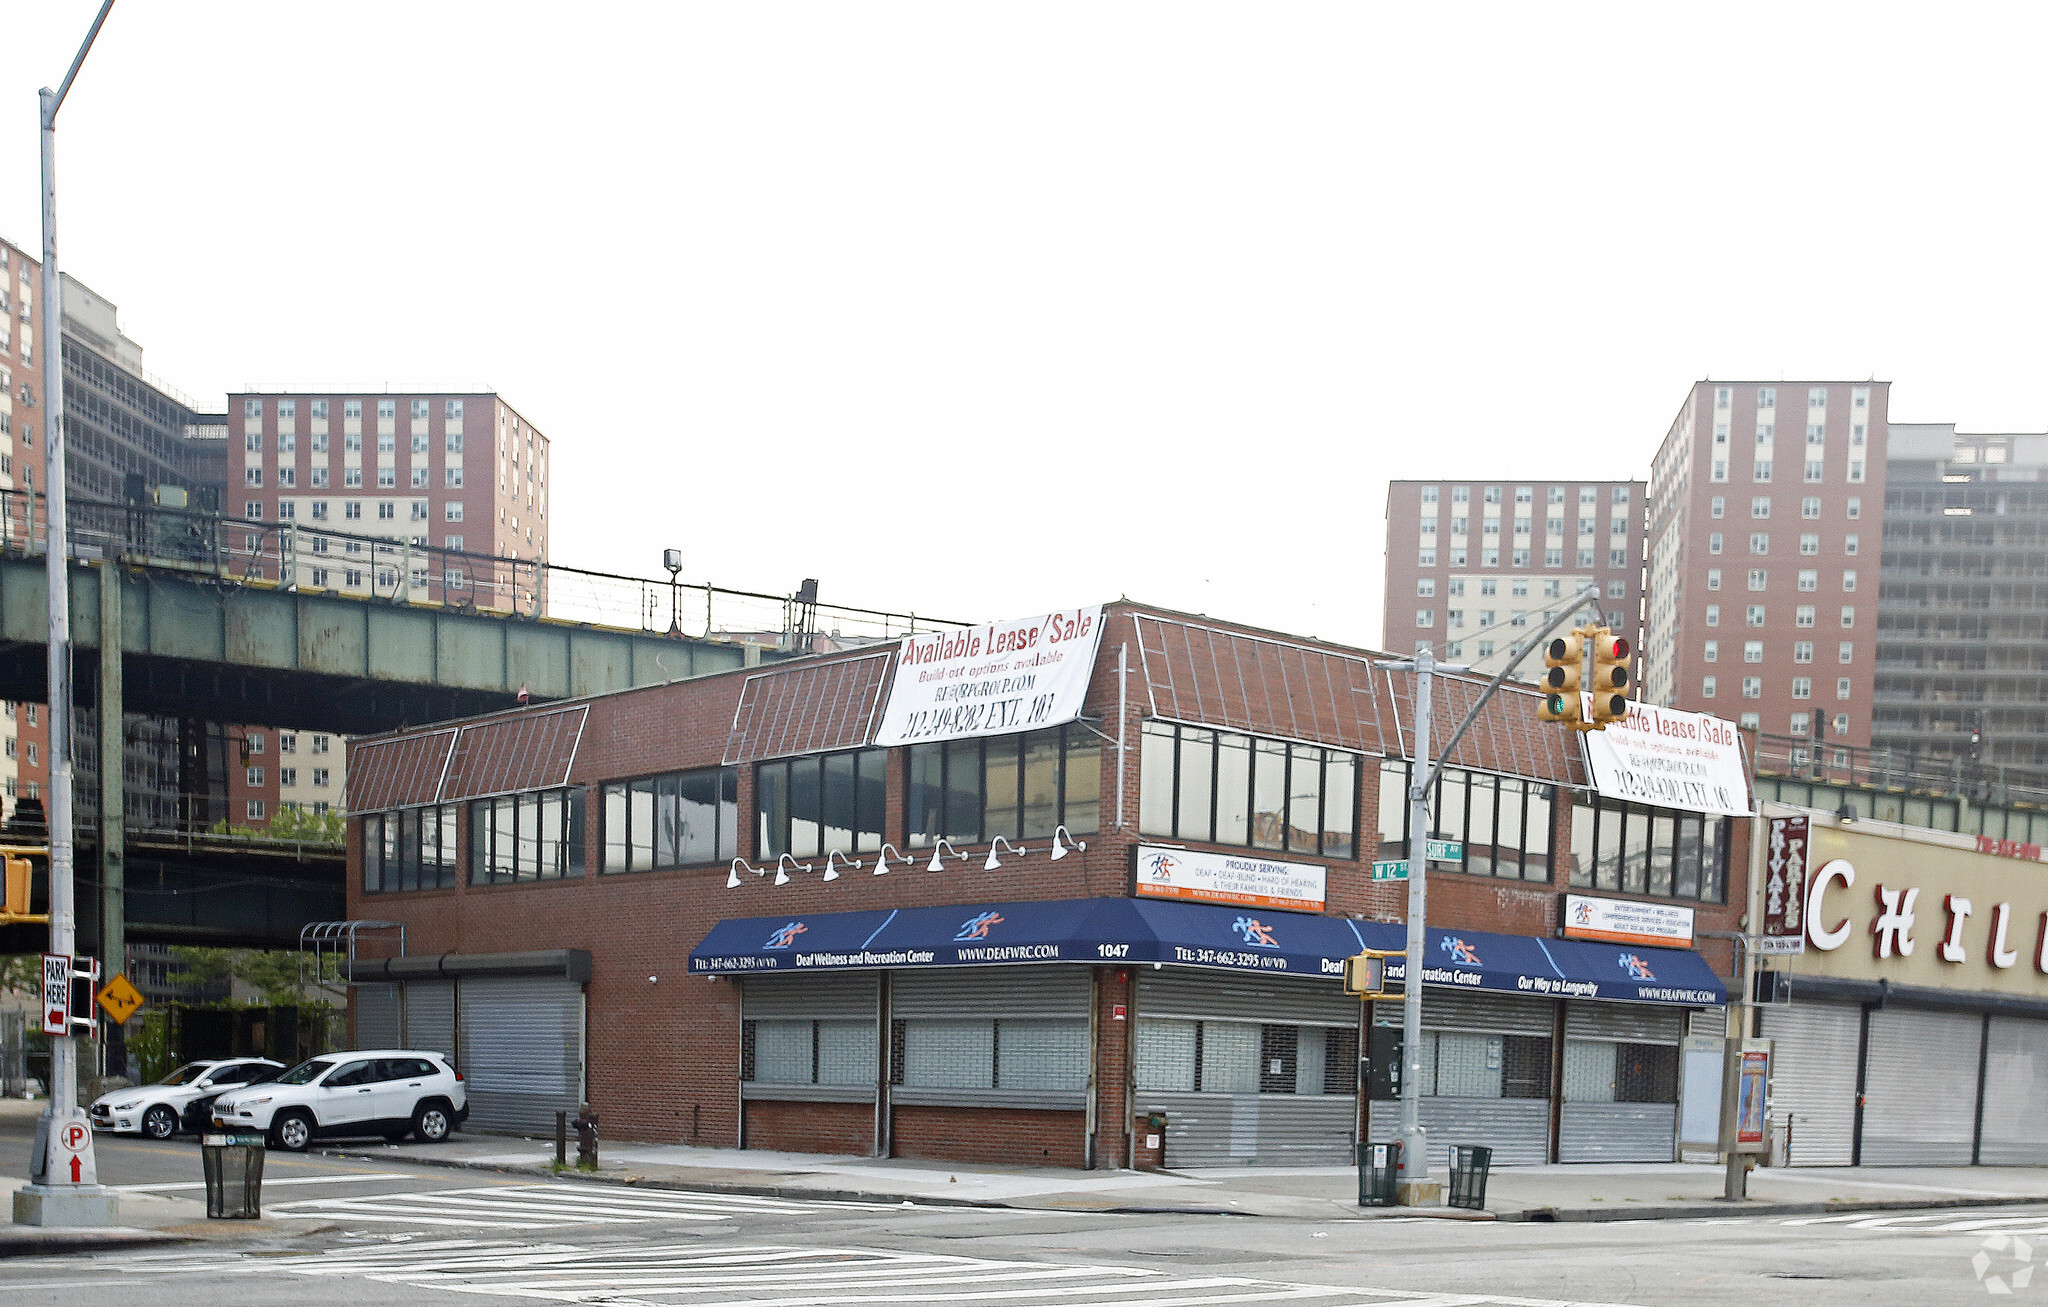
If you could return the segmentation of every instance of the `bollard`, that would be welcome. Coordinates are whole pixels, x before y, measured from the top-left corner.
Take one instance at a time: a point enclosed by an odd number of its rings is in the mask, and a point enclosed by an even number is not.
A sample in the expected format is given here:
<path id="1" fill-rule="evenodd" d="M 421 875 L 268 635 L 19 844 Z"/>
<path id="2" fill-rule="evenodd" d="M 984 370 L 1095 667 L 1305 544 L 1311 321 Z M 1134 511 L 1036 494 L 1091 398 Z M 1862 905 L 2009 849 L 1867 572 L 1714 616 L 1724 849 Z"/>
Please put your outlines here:
<path id="1" fill-rule="evenodd" d="M 555 1166 L 562 1167 L 567 1165 L 566 1141 L 567 1135 L 567 1114 L 565 1110 L 558 1110 L 555 1114 L 556 1119 L 555 1144 Z"/>
<path id="2" fill-rule="evenodd" d="M 595 1170 L 598 1163 L 598 1117 L 586 1103 L 581 1105 L 576 1120 L 576 1128 L 578 1139 L 577 1168 Z"/>

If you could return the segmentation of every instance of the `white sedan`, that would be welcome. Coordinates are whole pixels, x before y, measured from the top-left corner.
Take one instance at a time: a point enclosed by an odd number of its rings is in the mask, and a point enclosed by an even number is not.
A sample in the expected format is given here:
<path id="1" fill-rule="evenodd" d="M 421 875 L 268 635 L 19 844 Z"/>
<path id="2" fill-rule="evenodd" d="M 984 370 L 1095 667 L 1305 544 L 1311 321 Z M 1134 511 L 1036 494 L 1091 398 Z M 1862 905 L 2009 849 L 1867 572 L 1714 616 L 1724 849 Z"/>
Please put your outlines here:
<path id="1" fill-rule="evenodd" d="M 281 1063 L 259 1057 L 196 1061 L 179 1067 L 160 1082 L 104 1093 L 89 1106 L 89 1116 L 96 1128 L 117 1133 L 139 1133 L 157 1139 L 171 1138 L 182 1125 L 203 1129 L 204 1117 L 195 1124 L 186 1120 L 195 1104 L 209 1106 L 216 1095 L 268 1080 L 285 1069 Z"/>

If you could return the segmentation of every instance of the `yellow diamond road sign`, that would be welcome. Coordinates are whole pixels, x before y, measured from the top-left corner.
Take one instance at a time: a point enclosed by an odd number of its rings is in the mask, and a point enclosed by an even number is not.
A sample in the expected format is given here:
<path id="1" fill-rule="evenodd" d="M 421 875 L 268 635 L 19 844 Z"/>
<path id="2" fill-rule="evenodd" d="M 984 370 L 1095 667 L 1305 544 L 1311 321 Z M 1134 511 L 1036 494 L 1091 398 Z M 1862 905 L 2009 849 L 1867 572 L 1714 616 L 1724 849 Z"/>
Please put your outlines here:
<path id="1" fill-rule="evenodd" d="M 99 1004 L 116 1024 L 125 1023 L 145 1002 L 144 998 L 131 982 L 123 975 L 117 975 L 100 989 L 97 1000 Z"/>

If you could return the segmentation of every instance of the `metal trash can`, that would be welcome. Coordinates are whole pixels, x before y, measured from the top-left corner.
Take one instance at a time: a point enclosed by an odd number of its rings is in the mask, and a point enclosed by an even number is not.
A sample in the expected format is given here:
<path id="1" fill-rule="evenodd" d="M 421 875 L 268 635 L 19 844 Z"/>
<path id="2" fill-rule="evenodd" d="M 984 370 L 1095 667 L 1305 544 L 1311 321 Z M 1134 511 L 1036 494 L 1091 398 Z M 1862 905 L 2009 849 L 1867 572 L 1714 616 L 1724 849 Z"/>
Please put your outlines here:
<path id="1" fill-rule="evenodd" d="M 1397 1183 L 1401 1146 L 1399 1142 L 1361 1144 L 1357 1146 L 1359 1178 L 1359 1206 L 1395 1206 L 1397 1199 Z"/>
<path id="2" fill-rule="evenodd" d="M 260 1219 L 260 1199 L 265 1153 L 264 1136 L 256 1133 L 208 1134 L 202 1137 L 202 1153 L 208 1217 L 212 1219 Z"/>
<path id="3" fill-rule="evenodd" d="M 1491 1148 L 1482 1146 L 1454 1146 L 1452 1151 L 1449 1206 L 1473 1210 L 1483 1210 L 1492 1152 Z"/>

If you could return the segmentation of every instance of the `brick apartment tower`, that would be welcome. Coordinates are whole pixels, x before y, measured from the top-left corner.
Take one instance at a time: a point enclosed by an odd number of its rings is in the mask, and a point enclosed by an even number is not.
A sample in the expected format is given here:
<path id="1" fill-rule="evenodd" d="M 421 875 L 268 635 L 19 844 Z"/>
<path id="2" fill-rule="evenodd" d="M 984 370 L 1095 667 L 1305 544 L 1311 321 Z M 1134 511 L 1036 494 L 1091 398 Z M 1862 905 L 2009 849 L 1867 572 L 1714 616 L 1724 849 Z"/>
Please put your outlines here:
<path id="1" fill-rule="evenodd" d="M 41 264 L 18 246 L 0 238 L 0 491 L 32 491 L 44 484 L 43 467 L 42 343 L 49 338 L 41 310 Z M 5 809 L 11 814 L 16 796 L 40 797 L 48 731 L 40 706 L 9 701 L 4 704 L 4 756 L 0 756 L 0 790 L 6 795 Z M 18 540 L 25 525 L 24 504 L 8 494 L 3 527 L 10 540 Z"/>
<path id="2" fill-rule="evenodd" d="M 549 440 L 494 393 L 385 394 L 337 393 L 239 393 L 228 396 L 230 462 L 223 514 L 267 525 L 264 531 L 244 531 L 245 545 L 275 560 L 287 525 L 297 560 L 296 583 L 305 589 L 526 611 L 533 605 L 537 569 L 547 556 Z M 374 537 L 394 543 L 387 547 L 345 537 Z"/>
<path id="3" fill-rule="evenodd" d="M 1852 748 L 1870 743 L 1878 629 L 1878 569 L 1883 527 L 1889 382 L 1718 382 L 1694 384 L 1657 453 L 1652 472 L 1644 698 L 1656 704 L 1713 713 L 1770 734 Z"/>
<path id="4" fill-rule="evenodd" d="M 1382 646 L 1403 654 L 1428 641 L 1440 658 L 1466 663 L 1482 673 L 1494 673 L 1572 596 L 1589 583 L 1597 587 L 1606 624 L 1639 644 L 1646 496 L 1643 482 L 1572 482 L 1497 480 L 1394 481 L 1389 486 Z M 1521 664 L 1518 675 L 1529 680 L 1542 663 L 1534 658 Z"/>

